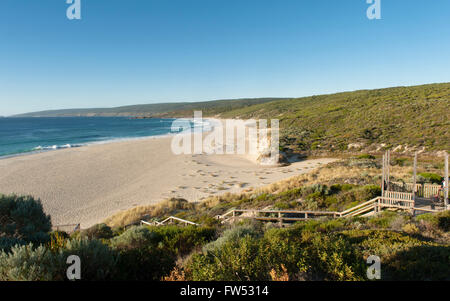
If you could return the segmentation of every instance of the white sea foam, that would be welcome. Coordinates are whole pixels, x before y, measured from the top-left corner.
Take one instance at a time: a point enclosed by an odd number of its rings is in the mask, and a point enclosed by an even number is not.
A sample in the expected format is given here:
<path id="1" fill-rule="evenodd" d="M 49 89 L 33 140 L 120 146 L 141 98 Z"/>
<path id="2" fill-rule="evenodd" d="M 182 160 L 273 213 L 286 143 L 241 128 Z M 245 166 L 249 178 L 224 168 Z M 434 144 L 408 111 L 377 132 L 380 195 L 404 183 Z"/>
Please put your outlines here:
<path id="1" fill-rule="evenodd" d="M 86 145 L 84 144 L 63 144 L 65 145 L 60 145 L 42 146 L 40 145 L 32 149 L 35 151 L 46 150 L 66 149 L 64 148 L 67 148 L 80 147 Z"/>
<path id="2" fill-rule="evenodd" d="M 83 143 L 73 144 L 47 145 L 39 145 L 35 147 L 30 150 L 25 152 L 0 156 L 0 159 L 3 159 L 17 156 L 21 156 L 36 153 L 57 150 L 73 148 L 89 146 L 90 145 L 105 144 L 117 142 L 121 142 L 139 140 L 151 139 L 155 139 L 167 137 L 171 137 L 177 134 L 176 132 L 172 131 L 172 132 L 165 134 L 154 135 L 134 137 L 104 137 L 100 140 Z M 191 122 L 191 130 L 194 132 L 207 132 L 212 130 L 213 124 L 212 120 L 207 119 L 203 119 L 203 121 L 199 121 L 195 122 L 192 118 L 182 118 Z"/>

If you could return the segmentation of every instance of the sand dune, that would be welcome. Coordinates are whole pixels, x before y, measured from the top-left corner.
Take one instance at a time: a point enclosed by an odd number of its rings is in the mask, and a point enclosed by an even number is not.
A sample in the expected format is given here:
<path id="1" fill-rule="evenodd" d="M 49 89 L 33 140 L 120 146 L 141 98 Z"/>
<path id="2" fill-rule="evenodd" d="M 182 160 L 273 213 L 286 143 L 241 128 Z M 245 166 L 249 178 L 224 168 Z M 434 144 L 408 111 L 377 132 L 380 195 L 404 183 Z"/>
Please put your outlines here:
<path id="1" fill-rule="evenodd" d="M 210 195 L 228 192 L 237 192 L 249 187 L 258 187 L 299 174 L 308 172 L 313 168 L 329 162 L 334 159 L 321 159 L 298 162 L 286 167 L 277 167 L 259 166 L 244 156 L 240 155 L 174 155 L 170 150 L 171 137 L 117 142 L 2 159 L 0 161 L 0 193 L 30 194 L 41 199 L 46 212 L 52 216 L 53 225 L 80 223 L 83 229 L 103 220 L 114 213 L 140 205 L 147 205 L 171 197 L 182 197 L 194 202 Z"/>

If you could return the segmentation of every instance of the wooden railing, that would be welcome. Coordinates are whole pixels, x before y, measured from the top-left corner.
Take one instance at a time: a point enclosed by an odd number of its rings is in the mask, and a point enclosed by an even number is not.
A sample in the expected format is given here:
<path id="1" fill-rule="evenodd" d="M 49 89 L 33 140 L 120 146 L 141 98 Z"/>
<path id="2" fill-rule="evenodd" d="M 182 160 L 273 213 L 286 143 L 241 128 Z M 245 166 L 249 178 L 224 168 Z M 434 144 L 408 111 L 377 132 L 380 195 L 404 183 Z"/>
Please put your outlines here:
<path id="1" fill-rule="evenodd" d="M 406 192 L 389 191 L 385 191 L 383 195 L 378 201 L 378 205 L 382 207 L 388 207 L 404 209 L 409 209 L 414 207 L 414 197 L 412 193 Z"/>
<path id="2" fill-rule="evenodd" d="M 433 197 L 439 194 L 442 187 L 442 186 L 434 184 L 420 184 L 420 183 L 415 185 L 415 188 L 416 196 L 420 197 L 427 198 Z M 412 192 L 414 184 L 412 183 L 393 182 L 391 183 L 397 186 L 402 187 L 406 190 Z"/>
<path id="3" fill-rule="evenodd" d="M 63 231 L 70 234 L 81 230 L 80 224 L 79 223 L 77 224 L 56 225 L 51 228 L 55 231 Z"/>
<path id="4" fill-rule="evenodd" d="M 424 185 L 419 184 L 417 185 L 416 186 L 416 190 L 417 196 L 427 198 L 433 197 L 438 195 L 442 187 L 439 185 L 424 184 Z"/>
<path id="5" fill-rule="evenodd" d="M 222 223 L 233 221 L 237 219 L 247 218 L 264 221 L 272 221 L 281 223 L 285 222 L 289 222 L 302 221 L 311 218 L 316 218 L 322 216 L 327 216 L 338 217 L 340 213 L 338 212 L 316 211 L 306 211 L 284 210 L 263 210 L 241 209 L 233 209 L 222 215 L 217 216 L 218 219 L 223 219 Z"/>
<path id="6" fill-rule="evenodd" d="M 413 193 L 389 191 L 385 191 L 382 197 L 380 197 L 378 201 L 378 205 L 381 207 L 388 207 L 404 209 L 411 209 L 415 206 L 414 205 Z"/>
<path id="7" fill-rule="evenodd" d="M 157 226 L 161 226 L 174 223 L 175 222 L 179 222 L 185 225 L 192 225 L 199 226 L 199 224 L 186 220 L 172 216 L 169 217 L 160 222 L 157 221 L 149 222 L 141 220 L 140 223 L 142 225 Z"/>
<path id="8" fill-rule="evenodd" d="M 222 220 L 222 223 L 232 222 L 236 220 L 245 218 L 266 221 L 272 221 L 281 223 L 288 222 L 303 221 L 312 218 L 316 218 L 322 216 L 330 216 L 334 218 L 341 217 L 351 217 L 380 211 L 384 208 L 393 208 L 407 210 L 411 212 L 417 211 L 432 212 L 439 212 L 443 210 L 440 210 L 414 207 L 414 202 L 412 193 L 386 191 L 382 197 L 377 197 L 368 201 L 341 212 L 313 211 L 276 210 L 264 210 L 242 209 L 233 209 L 222 215 L 217 216 L 217 218 Z"/>
<path id="9" fill-rule="evenodd" d="M 371 200 L 346 210 L 341 212 L 329 211 L 306 211 L 284 210 L 263 210 L 241 209 L 233 209 L 222 215 L 217 216 L 218 219 L 222 219 L 222 223 L 232 222 L 237 219 L 245 218 L 266 221 L 272 221 L 281 223 L 286 222 L 302 221 L 313 218 L 328 216 L 335 218 L 340 217 L 348 217 L 368 213 L 375 210 L 379 198 L 375 198 Z"/>
<path id="10" fill-rule="evenodd" d="M 376 207 L 379 199 L 378 197 L 373 199 L 359 205 L 353 207 L 344 211 L 340 212 L 340 217 L 347 217 L 354 216 L 369 212 L 376 209 Z"/>

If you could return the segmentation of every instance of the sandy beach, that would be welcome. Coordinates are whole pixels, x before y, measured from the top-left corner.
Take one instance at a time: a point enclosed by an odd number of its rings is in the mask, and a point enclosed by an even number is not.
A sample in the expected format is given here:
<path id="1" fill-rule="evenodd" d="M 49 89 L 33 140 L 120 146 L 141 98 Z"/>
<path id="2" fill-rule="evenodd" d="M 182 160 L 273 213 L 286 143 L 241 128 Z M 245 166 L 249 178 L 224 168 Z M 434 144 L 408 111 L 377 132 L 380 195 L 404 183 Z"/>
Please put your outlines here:
<path id="1" fill-rule="evenodd" d="M 46 213 L 51 215 L 53 225 L 80 223 L 82 228 L 86 228 L 102 221 L 113 214 L 136 206 L 154 203 L 170 197 L 180 197 L 192 201 L 197 201 L 208 196 L 228 192 L 238 192 L 250 187 L 260 187 L 296 175 L 308 172 L 313 169 L 334 159 L 320 159 L 297 162 L 285 167 L 260 166 L 243 155 L 175 155 L 170 151 L 171 137 L 159 137 L 94 145 L 8 158 L 0 159 L 0 194 L 27 194 L 41 199 Z"/>

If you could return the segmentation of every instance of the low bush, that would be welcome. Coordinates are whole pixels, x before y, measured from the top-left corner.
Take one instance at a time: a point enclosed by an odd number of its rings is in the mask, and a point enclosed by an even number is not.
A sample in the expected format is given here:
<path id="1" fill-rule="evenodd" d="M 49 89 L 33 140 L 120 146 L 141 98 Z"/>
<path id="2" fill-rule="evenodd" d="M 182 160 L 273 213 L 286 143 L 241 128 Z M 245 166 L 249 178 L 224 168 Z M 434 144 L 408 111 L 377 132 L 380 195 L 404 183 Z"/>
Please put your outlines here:
<path id="1" fill-rule="evenodd" d="M 439 175 L 434 173 L 419 173 L 418 176 L 418 182 L 432 183 L 435 184 L 442 184 L 442 182 L 443 178 Z"/>
<path id="2" fill-rule="evenodd" d="M 38 243 L 44 243 L 49 241 L 49 236 L 48 234 L 51 230 L 51 220 L 50 216 L 45 214 L 40 200 L 37 200 L 30 196 L 0 195 L 0 236 L 14 238 L 22 240 L 26 242 Z"/>
<path id="3" fill-rule="evenodd" d="M 59 256 L 53 253 L 48 249 L 42 245 L 36 248 L 31 244 L 20 246 L 19 245 L 12 247 L 10 252 L 0 252 L 0 281 L 42 281 L 63 280 L 65 276 L 65 273 L 61 273 L 62 262 Z"/>
<path id="4" fill-rule="evenodd" d="M 65 262 L 68 256 L 73 255 L 79 256 L 81 261 L 81 279 L 84 280 L 96 281 L 103 280 L 114 280 L 117 276 L 118 253 L 113 250 L 98 240 L 92 240 L 84 238 L 80 239 L 72 239 L 67 241 L 64 248 L 60 250 L 59 255 L 64 262 L 63 276 L 68 265 Z"/>
<path id="5" fill-rule="evenodd" d="M 363 154 L 361 155 L 360 155 L 356 158 L 359 159 L 368 159 L 372 160 L 376 158 L 375 156 L 368 154 Z"/>
<path id="6" fill-rule="evenodd" d="M 117 264 L 118 274 L 117 279 L 131 281 L 155 281 L 160 279 L 164 276 L 168 275 L 175 265 L 176 258 L 173 252 L 168 252 L 162 249 L 149 245 L 140 247 L 121 249 L 120 252 L 120 256 Z"/>
<path id="7" fill-rule="evenodd" d="M 121 251 L 129 249 L 137 249 L 146 247 L 157 246 L 158 242 L 162 239 L 159 234 L 154 232 L 150 231 L 148 227 L 144 226 L 133 226 L 124 232 L 120 235 L 111 239 L 110 242 L 111 247 Z"/>
<path id="8" fill-rule="evenodd" d="M 368 224 L 376 227 L 385 229 L 390 228 L 392 223 L 397 217 L 397 213 L 389 211 L 384 211 L 379 214 L 373 217 L 368 219 Z"/>
<path id="9" fill-rule="evenodd" d="M 218 239 L 207 244 L 203 248 L 203 252 L 212 251 L 216 249 L 220 249 L 224 244 L 230 241 L 234 241 L 247 236 L 256 237 L 261 234 L 259 230 L 257 230 L 254 226 L 250 225 L 243 225 L 241 226 L 237 226 L 233 228 L 227 230 L 223 232 L 223 233 Z"/>
<path id="10" fill-rule="evenodd" d="M 17 245 L 21 246 L 26 244 L 26 242 L 20 239 L 12 237 L 0 237 L 0 251 L 10 252 L 11 248 Z"/>
<path id="11" fill-rule="evenodd" d="M 188 269 L 193 280 L 218 281 L 234 281 L 263 280 L 269 280 L 269 276 L 265 260 L 265 250 L 260 248 L 259 240 L 247 235 L 237 240 L 229 241 L 224 242 L 220 247 L 207 252 L 206 254 L 194 254 L 191 258 Z"/>
<path id="12" fill-rule="evenodd" d="M 182 256 L 186 255 L 196 248 L 204 245 L 215 238 L 216 231 L 214 228 L 193 226 L 180 227 L 174 226 L 165 226 L 161 227 L 150 227 L 151 233 L 156 233 L 161 239 L 158 244 L 159 247 L 167 251 L 172 251 L 178 256 Z"/>
<path id="13" fill-rule="evenodd" d="M 427 223 L 434 228 L 438 229 L 442 231 L 446 232 L 450 231 L 450 211 L 446 211 L 435 214 L 429 213 L 420 215 L 416 217 L 416 221 L 423 223 Z"/>
<path id="14" fill-rule="evenodd" d="M 215 232 L 214 228 L 189 226 L 185 227 L 169 226 L 153 227 L 142 226 L 138 227 L 132 227 L 124 232 L 120 235 L 111 239 L 110 244 L 112 248 L 120 253 L 118 265 L 119 273 L 119 279 L 128 280 L 158 280 L 169 274 L 174 267 L 177 258 L 188 254 L 195 248 L 203 245 L 214 238 Z"/>
<path id="15" fill-rule="evenodd" d="M 109 239 L 113 237 L 113 233 L 110 227 L 103 223 L 101 224 L 97 224 L 81 232 L 81 235 L 90 239 Z"/>
<path id="16" fill-rule="evenodd" d="M 192 280 L 223 280 L 227 281 L 256 280 L 271 280 L 272 269 L 276 270 L 283 266 L 291 279 L 353 280 L 359 279 L 354 270 L 359 267 L 358 261 L 349 243 L 343 239 L 336 236 L 322 236 L 318 233 L 309 232 L 305 235 L 293 235 L 296 229 L 272 229 L 268 230 L 263 238 L 257 238 L 247 235 L 238 239 L 226 241 L 217 247 L 202 254 L 195 254 L 187 265 L 187 269 Z"/>

